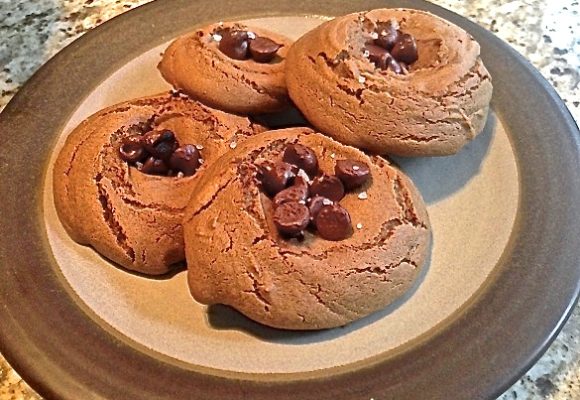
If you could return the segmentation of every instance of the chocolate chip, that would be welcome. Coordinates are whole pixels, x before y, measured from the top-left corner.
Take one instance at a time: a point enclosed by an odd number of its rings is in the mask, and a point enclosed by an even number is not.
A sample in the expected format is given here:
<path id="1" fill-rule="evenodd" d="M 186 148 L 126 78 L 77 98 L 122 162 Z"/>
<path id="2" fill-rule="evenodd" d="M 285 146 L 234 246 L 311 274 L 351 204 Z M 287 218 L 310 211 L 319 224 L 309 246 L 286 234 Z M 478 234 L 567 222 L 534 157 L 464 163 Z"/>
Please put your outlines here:
<path id="1" fill-rule="evenodd" d="M 345 160 L 340 160 L 336 162 L 335 171 L 336 176 L 340 179 L 347 190 L 351 190 L 364 184 L 370 178 L 370 171 L 369 166 L 365 163 L 350 159 Z"/>
<path id="2" fill-rule="evenodd" d="M 324 174 L 317 177 L 313 180 L 310 188 L 312 196 L 317 195 L 328 198 L 333 201 L 340 201 L 344 196 L 345 191 L 343 185 L 341 181 L 338 177 Z"/>
<path id="3" fill-rule="evenodd" d="M 309 190 L 309 180 L 308 180 L 303 176 L 299 175 L 301 174 L 299 170 L 294 180 L 293 185 L 294 186 L 303 186 L 307 189 L 305 190 Z"/>
<path id="4" fill-rule="evenodd" d="M 177 141 L 173 132 L 169 130 L 163 130 L 161 131 L 151 131 L 142 136 L 141 140 L 145 148 L 153 157 L 164 160 L 168 160 L 171 155 L 178 146 Z"/>
<path id="5" fill-rule="evenodd" d="M 379 46 L 371 44 L 368 44 L 365 48 L 366 51 L 368 51 L 368 57 L 370 61 L 374 63 L 376 67 L 382 70 L 388 69 L 392 71 L 397 74 L 401 74 L 404 72 L 402 67 L 394 58 L 390 53 L 383 48 Z"/>
<path id="6" fill-rule="evenodd" d="M 403 68 L 400 63 L 395 60 L 393 56 L 389 55 L 386 60 L 387 66 L 388 69 L 397 74 L 403 74 L 404 72 Z"/>
<path id="7" fill-rule="evenodd" d="M 368 56 L 369 60 L 375 64 L 375 66 L 383 70 L 387 68 L 387 58 L 390 57 L 389 52 L 382 47 L 372 44 L 368 44 L 365 48 L 369 55 Z"/>
<path id="8" fill-rule="evenodd" d="M 307 205 L 308 205 L 311 217 L 311 220 L 315 220 L 314 219 L 320 210 L 325 206 L 332 205 L 333 203 L 332 201 L 324 197 L 316 195 L 316 196 L 312 197 L 308 200 Z"/>
<path id="9" fill-rule="evenodd" d="M 151 156 L 152 155 L 157 158 L 162 159 L 167 161 L 171 156 L 176 149 L 177 147 L 176 142 L 163 141 L 156 146 L 154 152 L 151 152 Z"/>
<path id="10" fill-rule="evenodd" d="M 219 43 L 218 47 L 220 51 L 229 57 L 233 59 L 239 60 L 243 60 L 248 58 L 248 50 L 249 42 L 248 33 L 244 31 L 228 29 L 223 31 L 220 33 L 222 37 Z"/>
<path id="11" fill-rule="evenodd" d="M 296 166 L 283 162 L 264 162 L 260 167 L 260 177 L 263 189 L 268 195 L 273 196 L 287 187 L 290 182 L 295 178 L 297 170 Z"/>
<path id="12" fill-rule="evenodd" d="M 399 36 L 399 33 L 395 24 L 390 22 L 382 23 L 378 24 L 376 32 L 378 33 L 378 38 L 374 40 L 375 44 L 389 51 L 393 48 Z"/>
<path id="13" fill-rule="evenodd" d="M 142 143 L 141 142 L 141 135 L 134 135 L 123 138 L 120 146 L 119 147 L 119 154 L 122 160 L 132 163 L 137 162 L 143 161 L 147 155 Z"/>
<path id="14" fill-rule="evenodd" d="M 417 45 L 415 39 L 411 34 L 407 34 L 400 35 L 391 52 L 391 53 L 396 60 L 408 64 L 415 62 L 418 58 Z"/>
<path id="15" fill-rule="evenodd" d="M 308 225 L 310 221 L 310 216 L 308 208 L 304 205 L 296 202 L 288 202 L 281 205 L 275 209 L 273 220 L 280 234 L 289 237 L 297 237 L 302 235 L 303 231 Z"/>
<path id="16" fill-rule="evenodd" d="M 325 206 L 319 211 L 314 220 L 315 225 L 319 235 L 323 238 L 328 240 L 337 241 L 345 239 L 352 235 L 353 230 L 350 216 L 347 210 L 338 204 L 332 204 L 334 205 Z"/>
<path id="17" fill-rule="evenodd" d="M 274 198 L 273 201 L 276 206 L 289 202 L 298 202 L 306 205 L 306 200 L 308 197 L 309 191 L 308 186 L 298 185 L 294 185 L 283 190 L 277 193 Z"/>
<path id="18" fill-rule="evenodd" d="M 306 146 L 299 144 L 289 144 L 285 149 L 283 156 L 283 160 L 288 163 L 292 164 L 303 170 L 311 177 L 315 176 L 318 172 L 318 162 L 317 157 L 314 151 L 310 148 Z"/>
<path id="19" fill-rule="evenodd" d="M 177 148 L 169 158 L 169 167 L 175 172 L 182 172 L 186 176 L 190 176 L 194 174 L 201 164 L 200 162 L 201 156 L 199 150 L 193 145 L 190 144 Z"/>
<path id="20" fill-rule="evenodd" d="M 142 166 L 141 171 L 144 173 L 155 175 L 162 175 L 166 174 L 169 170 L 168 166 L 167 166 L 163 160 L 153 157 L 149 157 Z"/>
<path id="21" fill-rule="evenodd" d="M 262 37 L 258 37 L 249 42 L 249 50 L 252 57 L 254 61 L 261 63 L 267 63 L 271 61 L 275 56 L 277 52 L 281 46 L 272 40 L 268 38 Z"/>

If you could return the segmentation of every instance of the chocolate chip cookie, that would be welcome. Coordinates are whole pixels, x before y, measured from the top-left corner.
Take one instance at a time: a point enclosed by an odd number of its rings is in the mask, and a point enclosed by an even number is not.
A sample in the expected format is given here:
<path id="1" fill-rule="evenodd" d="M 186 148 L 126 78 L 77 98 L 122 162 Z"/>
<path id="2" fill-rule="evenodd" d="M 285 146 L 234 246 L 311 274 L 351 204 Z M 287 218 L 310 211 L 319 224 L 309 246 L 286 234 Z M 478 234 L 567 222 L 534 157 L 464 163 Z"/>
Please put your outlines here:
<path id="1" fill-rule="evenodd" d="M 378 9 L 344 16 L 325 23 L 303 36 L 292 47 L 287 58 L 287 83 L 290 97 L 306 117 L 316 128 L 342 142 L 380 154 L 388 153 L 406 156 L 432 156 L 453 154 L 482 131 L 486 121 L 492 92 L 491 78 L 480 57 L 480 47 L 473 37 L 459 27 L 427 12 L 405 9 Z"/>
<path id="2" fill-rule="evenodd" d="M 341 326 L 381 309 L 399 297 L 411 286 L 423 265 L 429 250 L 430 228 L 425 206 L 417 190 L 405 175 L 383 158 L 366 154 L 307 128 L 292 128 L 258 134 L 215 162 L 198 181 L 184 216 L 184 232 L 190 291 L 196 300 L 206 304 L 220 303 L 232 306 L 253 320 L 276 328 L 308 330 Z"/>
<path id="3" fill-rule="evenodd" d="M 166 273 L 176 264 L 184 260 L 183 232 L 181 225 L 184 210 L 195 182 L 211 162 L 250 136 L 264 129 L 245 118 L 214 110 L 177 93 L 172 93 L 143 98 L 112 106 L 93 115 L 79 125 L 69 136 L 55 163 L 54 170 L 54 193 L 56 209 L 65 228 L 75 241 L 92 246 L 102 255 L 128 269 L 154 275 Z"/>
<path id="4" fill-rule="evenodd" d="M 285 80 L 285 58 L 292 41 L 280 35 L 261 29 L 249 27 L 238 23 L 219 23 L 205 27 L 177 39 L 166 50 L 158 67 L 164 79 L 176 88 L 205 103 L 217 108 L 240 114 L 258 114 L 280 111 L 289 105 Z"/>

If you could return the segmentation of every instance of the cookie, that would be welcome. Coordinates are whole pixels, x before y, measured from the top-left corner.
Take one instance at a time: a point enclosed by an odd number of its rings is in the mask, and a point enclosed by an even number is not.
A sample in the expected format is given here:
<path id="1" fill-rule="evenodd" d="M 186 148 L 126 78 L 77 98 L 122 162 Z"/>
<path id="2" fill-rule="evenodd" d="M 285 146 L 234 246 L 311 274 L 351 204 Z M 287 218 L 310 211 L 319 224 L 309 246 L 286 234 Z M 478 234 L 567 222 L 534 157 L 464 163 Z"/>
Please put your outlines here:
<path id="1" fill-rule="evenodd" d="M 383 158 L 366 154 L 307 128 L 292 128 L 258 134 L 212 165 L 198 181 L 184 217 L 184 232 L 190 292 L 196 300 L 205 304 L 221 303 L 235 308 L 250 318 L 268 326 L 285 329 L 311 330 L 341 326 L 383 308 L 401 296 L 413 284 L 427 257 L 431 235 L 426 208 L 417 190 L 403 173 Z"/>
<path id="2" fill-rule="evenodd" d="M 58 156 L 54 168 L 54 195 L 57 212 L 66 230 L 76 242 L 92 246 L 103 256 L 130 270 L 153 275 L 166 273 L 185 258 L 181 221 L 194 184 L 214 160 L 248 137 L 262 130 L 260 126 L 253 125 L 248 119 L 212 109 L 178 94 L 161 94 L 112 106 L 91 116 L 72 131 Z M 138 144 L 138 139 L 145 140 L 145 145 Z M 160 158 L 151 160 L 153 153 Z"/>
<path id="3" fill-rule="evenodd" d="M 219 109 L 241 114 L 256 114 L 276 112 L 286 108 L 289 104 L 285 79 L 285 60 L 292 41 L 280 35 L 261 29 L 248 27 L 239 23 L 221 23 L 208 26 L 178 38 L 166 50 L 158 67 L 164 79 L 174 87 L 203 102 Z"/>
<path id="4" fill-rule="evenodd" d="M 378 9 L 348 15 L 326 22 L 302 37 L 292 46 L 287 59 L 287 83 L 290 97 L 305 116 L 316 128 L 342 142 L 378 154 L 388 153 L 405 156 L 437 156 L 454 154 L 483 130 L 487 117 L 492 91 L 491 78 L 480 57 L 480 46 L 471 35 L 453 24 L 427 12 L 405 9 Z"/>

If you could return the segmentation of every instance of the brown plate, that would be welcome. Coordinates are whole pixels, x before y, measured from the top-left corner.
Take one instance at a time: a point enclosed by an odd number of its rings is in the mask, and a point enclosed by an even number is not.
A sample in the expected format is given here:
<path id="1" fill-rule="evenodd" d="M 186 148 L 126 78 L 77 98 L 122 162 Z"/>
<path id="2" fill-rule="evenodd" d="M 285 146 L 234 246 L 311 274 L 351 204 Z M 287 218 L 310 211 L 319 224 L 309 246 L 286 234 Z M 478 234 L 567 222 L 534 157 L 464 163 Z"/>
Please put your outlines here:
<path id="1" fill-rule="evenodd" d="M 0 116 L 0 189 L 4 195 L 0 203 L 0 350 L 26 380 L 45 397 L 61 399 L 117 398 L 130 399 L 450 399 L 494 398 L 515 381 L 539 357 L 560 330 L 578 296 L 580 245 L 580 157 L 578 129 L 557 94 L 525 60 L 489 32 L 446 10 L 422 1 L 315 2 L 311 1 L 245 2 L 168 0 L 150 3 L 116 18 L 83 36 L 52 59 L 25 85 Z M 146 279 L 114 268 L 90 249 L 72 243 L 55 216 L 51 190 L 52 161 L 67 133 L 83 118 L 109 104 L 167 89 L 154 67 L 167 41 L 199 25 L 222 20 L 252 19 L 253 23 L 296 37 L 324 18 L 364 9 L 401 6 L 429 10 L 465 28 L 481 43 L 484 61 L 494 78 L 493 112 L 484 133 L 454 157 L 397 160 L 419 187 L 427 203 L 434 230 L 433 258 L 419 284 L 401 302 L 344 328 L 310 333 L 282 332 L 260 326 L 225 308 L 206 309 L 189 298 L 183 272 L 162 280 Z"/>

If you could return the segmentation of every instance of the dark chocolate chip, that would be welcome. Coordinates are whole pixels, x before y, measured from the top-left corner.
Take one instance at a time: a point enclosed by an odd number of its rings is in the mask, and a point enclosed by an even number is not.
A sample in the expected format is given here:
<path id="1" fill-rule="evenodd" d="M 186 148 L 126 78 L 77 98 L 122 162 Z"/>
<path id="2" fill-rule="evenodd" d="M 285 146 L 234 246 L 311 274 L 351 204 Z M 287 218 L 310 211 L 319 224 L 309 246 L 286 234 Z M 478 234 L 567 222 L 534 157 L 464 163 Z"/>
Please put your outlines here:
<path id="1" fill-rule="evenodd" d="M 171 156 L 176 149 L 177 147 L 175 142 L 172 142 L 164 141 L 160 143 L 155 147 L 155 151 L 151 153 L 154 157 L 167 161 Z"/>
<path id="2" fill-rule="evenodd" d="M 287 187 L 290 182 L 295 178 L 297 170 L 296 166 L 283 162 L 264 162 L 260 167 L 260 177 L 263 189 L 268 195 L 273 196 Z"/>
<path id="3" fill-rule="evenodd" d="M 404 72 L 402 65 L 398 62 L 397 62 L 393 56 L 389 55 L 386 62 L 387 62 L 387 68 L 393 72 L 397 74 L 403 74 Z"/>
<path id="4" fill-rule="evenodd" d="M 372 44 L 368 44 L 365 48 L 366 51 L 368 51 L 369 57 L 368 55 L 369 60 L 375 64 L 375 66 L 383 70 L 387 68 L 387 60 L 390 56 L 389 52 L 382 47 Z"/>
<path id="5" fill-rule="evenodd" d="M 166 174 L 169 170 L 168 166 L 167 166 L 163 160 L 153 157 L 149 157 L 142 166 L 141 170 L 143 173 L 155 175 L 162 175 Z"/>
<path id="6" fill-rule="evenodd" d="M 404 72 L 402 67 L 394 58 L 390 53 L 381 47 L 372 44 L 368 44 L 365 48 L 369 55 L 369 60 L 374 63 L 376 67 L 382 70 L 388 69 L 392 71 L 397 74 L 401 74 Z"/>
<path id="7" fill-rule="evenodd" d="M 169 159 L 169 167 L 175 172 L 182 172 L 186 176 L 190 176 L 194 174 L 201 164 L 200 162 L 201 156 L 199 151 L 194 145 L 189 144 L 184 146 L 177 148 L 173 153 Z"/>
<path id="8" fill-rule="evenodd" d="M 332 205 L 333 203 L 332 201 L 324 197 L 316 195 L 317 196 L 312 197 L 308 200 L 307 205 L 308 205 L 311 217 L 311 220 L 314 220 L 319 211 L 325 206 Z"/>
<path id="9" fill-rule="evenodd" d="M 409 71 L 409 65 L 403 62 L 398 62 L 399 66 L 400 65 L 403 74 L 407 74 Z"/>
<path id="10" fill-rule="evenodd" d="M 142 136 L 142 142 L 145 148 L 150 154 L 152 156 L 159 159 L 168 160 L 171 155 L 178 146 L 177 141 L 173 132 L 169 130 L 164 130 L 160 131 L 151 131 Z"/>
<path id="11" fill-rule="evenodd" d="M 314 220 L 315 225 L 319 235 L 323 238 L 328 240 L 337 241 L 345 239 L 352 235 L 353 230 L 350 216 L 347 210 L 338 204 L 332 204 L 334 205 L 325 206 L 319 211 Z"/>
<path id="12" fill-rule="evenodd" d="M 296 202 L 289 202 L 281 205 L 275 209 L 273 219 L 274 223 L 281 234 L 288 237 L 297 237 L 302 235 L 303 231 L 308 225 L 310 221 L 310 216 L 308 208 L 304 205 Z"/>
<path id="13" fill-rule="evenodd" d="M 343 185 L 341 181 L 338 177 L 323 174 L 313 179 L 310 189 L 312 196 L 317 195 L 328 198 L 333 201 L 340 201 L 344 196 L 345 190 Z"/>
<path id="14" fill-rule="evenodd" d="M 307 189 L 305 190 L 309 190 L 309 180 L 308 180 L 304 177 L 297 174 L 293 182 L 293 186 L 303 186 Z"/>
<path id="15" fill-rule="evenodd" d="M 408 33 L 400 35 L 391 52 L 391 53 L 396 60 L 408 64 L 415 62 L 418 58 L 417 44 L 414 37 Z"/>
<path id="16" fill-rule="evenodd" d="M 249 42 L 249 50 L 252 57 L 254 61 L 261 63 L 267 63 L 271 61 L 275 56 L 277 52 L 281 46 L 272 40 L 268 38 L 262 37 L 257 37 Z"/>
<path id="17" fill-rule="evenodd" d="M 390 22 L 382 23 L 377 26 L 377 30 L 378 38 L 373 42 L 377 45 L 389 51 L 393 48 L 399 36 L 399 33 L 395 25 Z"/>
<path id="18" fill-rule="evenodd" d="M 275 207 L 288 202 L 298 202 L 302 204 L 306 204 L 306 200 L 308 197 L 309 191 L 308 186 L 300 185 L 294 185 L 283 190 L 277 193 L 273 200 Z"/>
<path id="19" fill-rule="evenodd" d="M 336 176 L 340 179 L 347 190 L 351 190 L 364 184 L 370 178 L 370 171 L 369 166 L 365 163 L 350 159 L 345 160 L 340 160 L 336 162 L 335 171 Z"/>
<path id="20" fill-rule="evenodd" d="M 123 138 L 120 146 L 119 147 L 119 154 L 122 160 L 132 163 L 142 161 L 148 156 L 141 142 L 141 135 L 133 135 Z"/>
<path id="21" fill-rule="evenodd" d="M 317 157 L 314 151 L 310 148 L 306 146 L 299 144 L 291 144 L 286 147 L 283 156 L 283 160 L 288 163 L 292 164 L 303 170 L 311 177 L 315 176 L 318 172 L 318 162 Z"/>
<path id="22" fill-rule="evenodd" d="M 248 49 L 249 43 L 248 33 L 244 31 L 228 29 L 221 32 L 220 33 L 222 37 L 219 43 L 218 47 L 220 51 L 229 57 L 233 59 L 239 60 L 243 60 L 248 58 Z"/>

